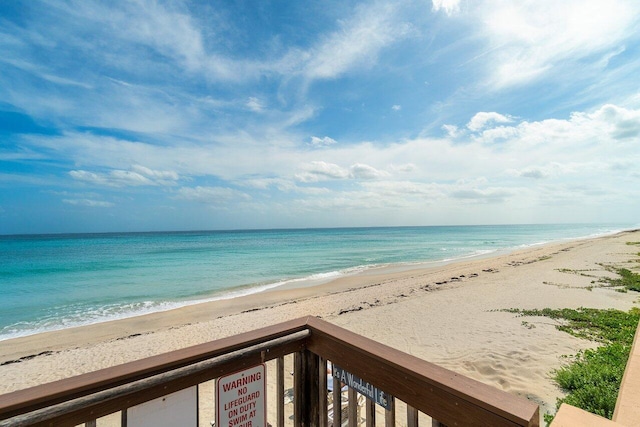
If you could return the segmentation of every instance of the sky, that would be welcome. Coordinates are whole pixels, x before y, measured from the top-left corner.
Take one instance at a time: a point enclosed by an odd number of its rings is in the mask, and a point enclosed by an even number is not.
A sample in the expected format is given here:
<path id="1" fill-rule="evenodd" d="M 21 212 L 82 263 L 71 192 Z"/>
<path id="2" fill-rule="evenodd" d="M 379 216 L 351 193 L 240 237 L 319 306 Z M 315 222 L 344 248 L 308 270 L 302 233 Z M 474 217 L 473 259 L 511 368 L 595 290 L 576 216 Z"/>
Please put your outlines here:
<path id="1" fill-rule="evenodd" d="M 603 222 L 640 224 L 640 2 L 633 0 L 568 0 L 296 1 L 107 1 L 20 0 L 0 3 L 0 234 L 377 226 Z"/>

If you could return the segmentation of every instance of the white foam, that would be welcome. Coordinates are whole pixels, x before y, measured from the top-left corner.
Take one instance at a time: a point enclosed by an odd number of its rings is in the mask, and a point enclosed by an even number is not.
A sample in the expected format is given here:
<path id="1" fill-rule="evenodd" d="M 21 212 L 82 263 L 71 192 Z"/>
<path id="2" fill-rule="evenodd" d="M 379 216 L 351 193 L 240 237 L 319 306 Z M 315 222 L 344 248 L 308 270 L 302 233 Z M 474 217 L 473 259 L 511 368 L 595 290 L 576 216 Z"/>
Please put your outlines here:
<path id="1" fill-rule="evenodd" d="M 343 270 L 314 274 L 306 277 L 290 279 L 271 283 L 231 290 L 211 297 L 181 301 L 163 302 L 146 301 L 119 305 L 104 306 L 87 311 L 79 309 L 63 318 L 47 319 L 37 322 L 21 322 L 4 328 L 0 333 L 0 341 L 53 331 L 135 317 L 153 313 L 162 312 L 187 306 L 208 302 L 226 300 L 251 295 L 287 285 L 306 282 L 311 283 L 316 283 L 333 279 L 352 272 L 359 271 L 360 267 Z"/>
<path id="2" fill-rule="evenodd" d="M 8 326 L 0 330 L 0 341 L 46 332 L 134 317 L 152 313 L 161 312 L 200 303 L 232 299 L 284 287 L 292 288 L 310 286 L 324 283 L 337 278 L 364 273 L 369 270 L 376 270 L 388 268 L 397 268 L 402 269 L 417 266 L 430 266 L 454 262 L 460 260 L 489 255 L 493 253 L 547 244 L 551 241 L 540 241 L 532 243 L 519 245 L 515 247 L 508 247 L 488 249 L 480 249 L 441 259 L 428 261 L 415 261 L 391 263 L 376 263 L 361 265 L 334 271 L 316 273 L 303 277 L 290 278 L 270 283 L 254 284 L 226 291 L 210 297 L 180 301 L 147 301 L 118 305 L 103 306 L 88 311 L 79 307 L 76 311 L 63 318 L 54 318 L 46 319 L 36 322 L 22 322 Z M 624 229 L 608 229 L 604 226 L 602 230 L 586 236 L 557 238 L 552 241 L 576 240 L 611 235 L 625 231 Z M 444 254 L 450 255 L 454 248 L 440 247 L 440 251 Z M 626 230 L 637 229 L 639 225 Z"/>

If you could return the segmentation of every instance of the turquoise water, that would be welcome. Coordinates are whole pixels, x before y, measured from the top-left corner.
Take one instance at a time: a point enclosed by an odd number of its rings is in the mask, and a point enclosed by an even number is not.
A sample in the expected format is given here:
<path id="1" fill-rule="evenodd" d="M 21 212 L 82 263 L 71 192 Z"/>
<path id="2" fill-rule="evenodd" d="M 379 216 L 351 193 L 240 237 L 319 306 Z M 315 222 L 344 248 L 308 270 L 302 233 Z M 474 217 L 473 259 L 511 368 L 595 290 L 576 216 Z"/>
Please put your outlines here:
<path id="1" fill-rule="evenodd" d="M 368 228 L 147 233 L 0 236 L 0 340 L 41 332 L 164 310 L 198 302 L 232 297 L 260 291 L 286 284 L 301 285 L 355 273 L 372 267 L 449 260 L 558 240 L 612 233 L 632 226 L 591 224 L 587 225 L 538 225 Z"/>

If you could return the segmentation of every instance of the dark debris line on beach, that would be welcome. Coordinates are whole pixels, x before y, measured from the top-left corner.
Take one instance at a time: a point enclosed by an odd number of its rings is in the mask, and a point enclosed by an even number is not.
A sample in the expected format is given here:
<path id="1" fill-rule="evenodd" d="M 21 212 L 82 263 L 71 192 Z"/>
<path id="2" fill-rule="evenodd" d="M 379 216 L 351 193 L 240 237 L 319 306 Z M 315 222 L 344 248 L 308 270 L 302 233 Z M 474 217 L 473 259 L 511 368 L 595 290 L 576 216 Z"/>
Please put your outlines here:
<path id="1" fill-rule="evenodd" d="M 54 354 L 59 353 L 58 351 L 54 352 L 55 351 L 44 351 L 39 353 L 31 355 L 24 356 L 17 359 L 5 361 L 5 362 L 0 363 L 0 366 L 10 365 L 11 364 L 20 363 L 24 361 L 30 360 L 40 356 L 48 356 Z"/>

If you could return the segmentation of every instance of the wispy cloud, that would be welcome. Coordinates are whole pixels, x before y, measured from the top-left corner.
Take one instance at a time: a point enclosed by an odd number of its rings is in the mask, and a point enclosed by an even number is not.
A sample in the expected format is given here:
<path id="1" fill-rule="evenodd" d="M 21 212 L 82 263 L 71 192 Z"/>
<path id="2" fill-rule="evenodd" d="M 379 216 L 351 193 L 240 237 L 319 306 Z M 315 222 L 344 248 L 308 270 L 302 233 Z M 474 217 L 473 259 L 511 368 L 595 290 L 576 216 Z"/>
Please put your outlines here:
<path id="1" fill-rule="evenodd" d="M 407 23 L 397 22 L 396 6 L 391 3 L 378 2 L 372 5 L 359 7 L 353 17 L 340 22 L 340 29 L 327 36 L 322 42 L 307 53 L 308 59 L 304 67 L 304 76 L 310 79 L 328 79 L 335 78 L 351 70 L 370 66 L 374 64 L 381 50 L 385 48 L 394 42 L 407 36 L 411 32 L 411 28 Z"/>
<path id="2" fill-rule="evenodd" d="M 475 7 L 480 31 L 494 49 L 489 56 L 487 63 L 495 70 L 491 77 L 491 84 L 497 88 L 506 88 L 527 83 L 536 80 L 549 73 L 564 73 L 575 69 L 578 79 L 591 72 L 583 60 L 593 55 L 604 54 L 609 58 L 616 52 L 620 53 L 620 43 L 636 31 L 638 20 L 638 5 L 624 0 L 605 2 L 597 0 L 572 0 L 559 3 L 554 1 L 518 2 L 508 2 L 501 0 L 488 0 L 480 3 Z M 595 61 L 594 65 L 601 69 L 605 64 Z"/>
<path id="3" fill-rule="evenodd" d="M 225 204 L 234 201 L 246 201 L 252 199 L 248 194 L 226 187 L 208 187 L 198 186 L 196 187 L 183 187 L 179 189 L 175 197 L 184 200 L 197 202 L 210 205 Z"/>
<path id="4" fill-rule="evenodd" d="M 94 207 L 99 208 L 104 208 L 113 207 L 114 203 L 109 202 L 105 201 L 88 199 L 63 199 L 63 202 L 67 204 L 78 206 Z"/>
<path id="5" fill-rule="evenodd" d="M 302 167 L 303 171 L 295 175 L 296 180 L 306 183 L 317 182 L 329 180 L 344 180 L 348 179 L 361 180 L 367 180 L 384 178 L 390 175 L 388 172 L 379 170 L 369 165 L 358 163 L 354 164 L 347 168 L 342 167 L 336 164 L 319 161 L 314 161 Z"/>
<path id="6" fill-rule="evenodd" d="M 171 171 L 155 171 L 140 165 L 135 165 L 129 170 L 112 170 L 107 173 L 98 173 L 81 170 L 73 170 L 68 173 L 73 178 L 93 185 L 115 187 L 140 186 L 169 185 L 174 185 L 179 178 L 178 173 Z"/>

